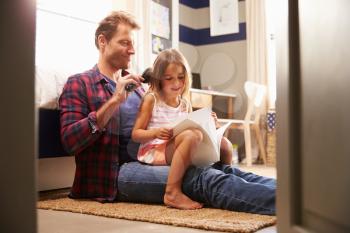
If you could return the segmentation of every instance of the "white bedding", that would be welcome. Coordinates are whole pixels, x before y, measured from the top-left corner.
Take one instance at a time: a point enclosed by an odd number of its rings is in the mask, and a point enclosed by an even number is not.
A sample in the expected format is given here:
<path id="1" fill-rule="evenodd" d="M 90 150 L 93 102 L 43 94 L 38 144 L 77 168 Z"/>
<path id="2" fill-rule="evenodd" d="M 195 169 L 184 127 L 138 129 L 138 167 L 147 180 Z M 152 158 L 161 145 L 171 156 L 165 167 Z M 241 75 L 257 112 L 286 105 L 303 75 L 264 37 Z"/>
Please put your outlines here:
<path id="1" fill-rule="evenodd" d="M 46 69 L 37 66 L 35 72 L 35 84 L 36 88 L 35 93 L 35 102 L 37 107 L 49 109 L 58 109 L 58 99 L 62 91 L 64 85 L 69 76 L 73 74 L 67 72 L 50 69 Z"/>

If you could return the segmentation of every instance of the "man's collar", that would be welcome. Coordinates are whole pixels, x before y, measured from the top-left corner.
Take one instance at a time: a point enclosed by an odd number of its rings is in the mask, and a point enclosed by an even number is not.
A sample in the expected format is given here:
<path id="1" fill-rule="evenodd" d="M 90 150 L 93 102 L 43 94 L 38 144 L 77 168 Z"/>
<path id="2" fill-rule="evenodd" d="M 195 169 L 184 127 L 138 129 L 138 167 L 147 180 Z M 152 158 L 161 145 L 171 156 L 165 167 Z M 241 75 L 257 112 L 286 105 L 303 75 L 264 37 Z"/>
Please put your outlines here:
<path id="1" fill-rule="evenodd" d="M 94 77 L 96 77 L 95 80 L 95 84 L 100 83 L 101 81 L 105 83 L 109 83 L 113 81 L 107 77 L 100 72 L 98 67 L 97 64 L 93 67 L 92 71 L 93 70 L 96 74 L 99 74 Z"/>
<path id="2" fill-rule="evenodd" d="M 115 88 L 116 83 L 112 80 L 107 77 L 101 73 L 100 72 L 98 68 L 97 63 L 93 68 L 92 70 L 96 73 L 98 74 L 95 79 L 95 84 L 102 82 L 105 83 L 111 83 Z M 142 85 L 136 89 L 135 90 L 136 93 L 142 98 L 147 91 Z"/>

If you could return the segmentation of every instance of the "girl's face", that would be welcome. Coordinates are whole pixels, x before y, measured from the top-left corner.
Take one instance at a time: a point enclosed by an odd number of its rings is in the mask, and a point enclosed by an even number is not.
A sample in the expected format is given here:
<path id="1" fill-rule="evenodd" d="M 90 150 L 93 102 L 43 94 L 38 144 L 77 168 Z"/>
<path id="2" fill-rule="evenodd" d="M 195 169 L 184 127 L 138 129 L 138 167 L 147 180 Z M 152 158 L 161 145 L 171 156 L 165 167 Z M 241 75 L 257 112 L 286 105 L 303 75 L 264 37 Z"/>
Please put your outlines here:
<path id="1" fill-rule="evenodd" d="M 185 87 L 185 74 L 184 69 L 181 65 L 172 63 L 171 65 L 170 63 L 166 69 L 161 81 L 161 85 L 163 94 L 168 97 L 176 97 L 182 94 L 183 91 Z"/>

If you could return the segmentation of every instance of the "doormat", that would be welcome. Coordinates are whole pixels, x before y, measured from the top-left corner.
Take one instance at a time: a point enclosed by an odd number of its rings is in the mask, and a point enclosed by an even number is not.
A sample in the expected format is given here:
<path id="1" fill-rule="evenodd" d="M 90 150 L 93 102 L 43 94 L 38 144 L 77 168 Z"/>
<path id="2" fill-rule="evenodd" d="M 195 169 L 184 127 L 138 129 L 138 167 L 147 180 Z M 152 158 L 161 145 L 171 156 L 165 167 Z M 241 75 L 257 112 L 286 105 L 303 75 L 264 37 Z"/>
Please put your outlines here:
<path id="1" fill-rule="evenodd" d="M 37 204 L 37 208 L 41 209 L 63 211 L 114 218 L 162 224 L 200 229 L 204 230 L 217 231 L 240 233 L 247 233 L 254 232 L 262 228 L 276 224 L 276 217 L 272 216 L 262 215 L 208 208 L 204 208 L 195 210 L 180 210 L 167 207 L 163 205 L 151 204 L 129 203 L 124 202 L 108 203 L 103 204 L 95 201 L 84 199 L 72 199 L 57 193 L 41 197 Z"/>

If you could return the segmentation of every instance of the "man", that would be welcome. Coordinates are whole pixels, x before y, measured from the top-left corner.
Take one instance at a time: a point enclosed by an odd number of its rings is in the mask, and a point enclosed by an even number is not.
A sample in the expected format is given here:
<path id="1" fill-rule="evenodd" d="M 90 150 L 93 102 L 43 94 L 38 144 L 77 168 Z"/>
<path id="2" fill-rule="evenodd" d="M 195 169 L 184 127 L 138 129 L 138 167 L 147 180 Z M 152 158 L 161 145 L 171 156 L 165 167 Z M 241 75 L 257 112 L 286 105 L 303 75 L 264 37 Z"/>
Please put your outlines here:
<path id="1" fill-rule="evenodd" d="M 96 31 L 95 43 L 99 51 L 99 59 L 97 64 L 93 69 L 69 78 L 64 88 L 59 102 L 61 111 L 61 131 L 62 143 L 68 152 L 75 155 L 76 167 L 75 179 L 71 190 L 70 197 L 75 198 L 93 198 L 99 201 L 133 201 L 162 203 L 167 179 L 168 166 L 153 166 L 145 165 L 135 161 L 138 145 L 130 140 L 131 131 L 134 123 L 143 92 L 141 87 L 131 93 L 125 92 L 125 85 L 132 83 L 139 87 L 142 80 L 140 76 L 130 74 L 122 77 L 122 70 L 128 68 L 130 56 L 134 54 L 132 31 L 139 28 L 133 17 L 129 14 L 124 12 L 115 12 L 102 20 Z M 190 167 L 187 171 L 182 184 L 183 192 L 193 200 L 200 202 L 212 207 L 246 212 L 275 215 L 275 194 L 276 184 L 275 180 L 240 171 L 239 169 L 217 163 L 211 166 L 203 167 Z"/>
<path id="2" fill-rule="evenodd" d="M 96 31 L 95 38 L 95 44 L 99 51 L 99 59 L 97 65 L 90 70 L 73 76 L 69 78 L 60 97 L 59 102 L 61 113 L 61 136 L 63 145 L 68 152 L 75 155 L 76 167 L 75 177 L 70 197 L 88 197 L 103 201 L 112 201 L 116 198 L 117 192 L 116 181 L 118 176 L 119 166 L 123 161 L 119 154 L 118 140 L 119 120 L 119 105 L 127 99 L 126 85 L 132 83 L 138 86 L 142 78 L 136 75 L 129 75 L 121 77 L 122 70 L 127 69 L 131 58 L 134 52 L 132 32 L 139 27 L 133 17 L 125 12 L 115 12 L 102 21 Z"/>

